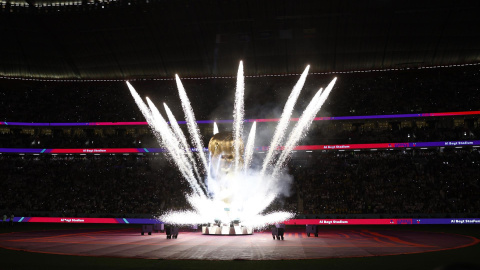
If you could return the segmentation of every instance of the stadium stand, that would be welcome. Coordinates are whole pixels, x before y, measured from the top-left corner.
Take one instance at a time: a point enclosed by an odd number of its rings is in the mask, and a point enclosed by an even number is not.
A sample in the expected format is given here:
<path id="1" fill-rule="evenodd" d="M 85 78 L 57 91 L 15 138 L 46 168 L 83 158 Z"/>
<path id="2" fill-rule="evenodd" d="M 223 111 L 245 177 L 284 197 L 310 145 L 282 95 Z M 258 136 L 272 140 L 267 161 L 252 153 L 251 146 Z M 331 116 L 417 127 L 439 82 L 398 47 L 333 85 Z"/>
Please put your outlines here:
<path id="1" fill-rule="evenodd" d="M 475 149 L 446 149 L 441 151 L 434 149 L 422 150 L 342 152 L 334 151 L 295 154 L 291 161 L 289 169 L 293 179 L 290 196 L 278 199 L 267 211 L 278 209 L 290 210 L 301 216 L 334 216 L 349 214 L 368 214 L 397 216 L 428 215 L 467 215 L 477 213 L 480 206 L 478 199 L 480 192 L 478 173 L 480 162 L 480 153 Z M 138 156 L 131 155 L 95 156 L 66 156 L 0 155 L 0 168 L 4 175 L 2 182 L 3 190 L 0 203 L 0 209 L 7 209 L 23 216 L 43 214 L 69 216 L 127 216 L 159 214 L 169 210 L 188 209 L 184 194 L 190 192 L 188 185 L 162 155 Z"/>

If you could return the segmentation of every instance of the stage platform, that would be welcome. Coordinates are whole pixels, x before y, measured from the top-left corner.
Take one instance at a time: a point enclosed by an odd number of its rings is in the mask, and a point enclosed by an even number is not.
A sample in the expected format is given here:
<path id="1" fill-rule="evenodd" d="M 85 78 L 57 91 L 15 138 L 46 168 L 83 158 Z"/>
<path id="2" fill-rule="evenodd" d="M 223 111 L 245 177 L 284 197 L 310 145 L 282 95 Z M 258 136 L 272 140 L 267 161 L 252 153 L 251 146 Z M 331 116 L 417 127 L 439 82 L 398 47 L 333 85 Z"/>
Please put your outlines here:
<path id="1" fill-rule="evenodd" d="M 166 239 L 165 233 L 154 233 L 150 235 L 140 235 L 140 229 L 128 229 L 100 230 L 59 230 L 23 232 L 0 234 L 0 247 L 9 249 L 43 253 L 71 255 L 155 259 L 190 260 L 276 260 L 333 258 L 378 256 L 417 253 L 445 250 L 465 247 L 476 244 L 480 241 L 474 237 L 453 234 L 399 230 L 353 229 L 321 229 L 318 237 L 307 237 L 304 230 L 288 230 L 285 234 L 285 240 L 273 240 L 270 231 L 256 232 L 252 235 L 232 236 L 225 236 L 203 235 L 199 232 L 180 232 L 177 239 Z"/>

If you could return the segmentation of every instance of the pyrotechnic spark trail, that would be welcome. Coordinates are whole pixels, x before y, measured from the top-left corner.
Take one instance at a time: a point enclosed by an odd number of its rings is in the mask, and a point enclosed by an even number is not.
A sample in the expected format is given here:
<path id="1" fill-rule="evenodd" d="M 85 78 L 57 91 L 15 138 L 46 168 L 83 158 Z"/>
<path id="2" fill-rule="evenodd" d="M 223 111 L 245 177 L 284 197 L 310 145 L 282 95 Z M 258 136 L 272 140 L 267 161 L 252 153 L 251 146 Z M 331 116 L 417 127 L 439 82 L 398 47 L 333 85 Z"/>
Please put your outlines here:
<path id="1" fill-rule="evenodd" d="M 275 177 L 300 139 L 304 137 L 308 129 L 316 115 L 321 108 L 323 104 L 326 100 L 332 89 L 336 81 L 336 78 L 334 78 L 327 87 L 323 93 L 321 89 L 319 90 L 306 108 L 290 134 L 282 152 L 275 165 L 272 175 L 273 177 L 270 179 L 275 179 Z"/>
<path id="2" fill-rule="evenodd" d="M 141 112 L 145 118 L 147 122 L 152 129 L 154 134 L 157 139 L 157 140 L 161 145 L 165 145 L 160 135 L 156 130 L 154 127 L 154 122 L 152 114 L 150 110 L 139 95 L 138 94 L 132 85 L 127 81 L 128 82 L 126 82 L 130 92 L 133 97 L 135 102 L 139 108 Z"/>
<path id="3" fill-rule="evenodd" d="M 233 118 L 234 116 L 233 131 L 233 137 L 235 157 L 234 164 L 234 170 L 236 173 L 239 169 L 240 154 L 241 140 L 243 133 L 244 109 L 244 87 L 245 89 L 244 80 L 243 67 L 243 63 L 241 60 L 240 62 L 237 75 L 237 82 L 235 98 L 234 109 Z"/>
<path id="4" fill-rule="evenodd" d="M 153 122 L 153 126 L 159 134 L 160 134 L 165 146 L 169 152 L 174 162 L 177 166 L 184 177 L 190 184 L 194 192 L 200 196 L 204 195 L 193 174 L 191 165 L 186 158 L 185 152 L 180 149 L 180 143 L 174 135 L 172 131 L 158 110 L 148 97 L 147 100 L 147 104 L 148 104 L 154 120 Z"/>
<path id="5" fill-rule="evenodd" d="M 166 103 L 163 103 L 168 118 L 173 131 L 174 131 L 175 136 L 180 140 L 183 150 L 187 155 L 194 170 L 197 180 L 204 189 L 207 189 L 204 185 L 199 172 L 198 171 L 197 165 L 192 153 L 190 147 L 184 134 L 170 109 L 169 108 Z"/>
<path id="6" fill-rule="evenodd" d="M 290 94 L 284 107 L 284 109 L 280 119 L 277 125 L 274 135 L 270 144 L 269 149 L 264 160 L 263 166 L 261 171 L 261 175 L 264 175 L 267 169 L 267 167 L 271 165 L 274 151 L 276 151 L 278 146 L 280 146 L 285 134 L 295 105 L 299 95 L 304 85 L 310 66 L 308 65 L 302 74 L 300 78 L 297 83 L 292 90 L 291 94 Z"/>
<path id="7" fill-rule="evenodd" d="M 244 166 L 244 170 L 245 172 L 249 169 L 251 161 L 253 156 L 255 139 L 256 129 L 256 122 L 254 122 L 252 126 L 248 137 L 246 146 L 245 151 Z"/>
<path id="8" fill-rule="evenodd" d="M 273 164 L 273 153 L 284 140 L 286 130 L 296 102 L 305 82 L 309 66 L 304 71 L 292 91 L 284 107 L 283 113 L 277 126 L 268 152 L 261 169 L 257 171 L 250 168 L 253 155 L 256 132 L 256 121 L 252 125 L 245 149 L 243 169 L 240 169 L 240 142 L 243 135 L 244 109 L 244 87 L 243 62 L 239 67 L 235 100 L 233 133 L 234 141 L 235 160 L 233 166 L 233 174 L 228 174 L 228 177 L 210 177 L 210 171 L 215 170 L 218 176 L 221 158 L 217 160 L 216 166 L 211 166 L 212 158 L 207 162 L 203 149 L 203 145 L 190 103 L 179 77 L 176 74 L 176 82 L 191 139 L 197 149 L 198 156 L 204 169 L 208 169 L 204 177 L 208 182 L 208 194 L 213 194 L 211 198 L 206 197 L 200 185 L 203 181 L 197 181 L 201 172 L 196 167 L 196 163 L 192 154 L 188 152 L 189 145 L 185 136 L 168 106 L 164 104 L 171 127 L 167 123 L 153 103 L 147 98 L 148 107 L 128 81 L 128 87 L 135 101 L 161 145 L 167 149 L 169 155 L 193 190 L 193 194 L 187 195 L 187 199 L 193 210 L 187 211 L 166 213 L 161 217 L 163 221 L 173 224 L 189 224 L 208 223 L 218 219 L 225 223 L 239 218 L 244 225 L 256 227 L 261 227 L 269 223 L 281 222 L 290 218 L 292 214 L 287 212 L 278 212 L 262 215 L 263 211 L 270 205 L 282 190 L 280 170 L 298 142 L 306 133 L 315 116 L 327 98 L 334 85 L 336 78 L 332 80 L 324 92 L 320 90 L 316 93 L 290 134 L 286 138 L 284 150 Z M 214 123 L 214 134 L 218 133 L 218 126 Z"/>
<path id="9" fill-rule="evenodd" d="M 206 156 L 205 158 L 204 148 L 196 120 L 189 100 L 185 90 L 181 81 L 177 73 L 175 76 L 178 90 L 186 120 L 188 129 L 191 137 L 197 150 L 197 155 L 199 156 L 203 166 L 204 171 L 208 166 Z"/>

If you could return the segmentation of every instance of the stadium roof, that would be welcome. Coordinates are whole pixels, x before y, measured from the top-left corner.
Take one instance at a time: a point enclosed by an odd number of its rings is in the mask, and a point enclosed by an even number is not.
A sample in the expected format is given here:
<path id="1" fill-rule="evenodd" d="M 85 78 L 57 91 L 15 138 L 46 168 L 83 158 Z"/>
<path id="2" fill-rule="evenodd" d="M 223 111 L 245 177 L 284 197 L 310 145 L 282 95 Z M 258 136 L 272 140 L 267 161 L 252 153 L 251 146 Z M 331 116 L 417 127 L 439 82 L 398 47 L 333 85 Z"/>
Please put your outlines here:
<path id="1" fill-rule="evenodd" d="M 397 1 L 381 0 L 359 1 L 336 0 L 326 1 L 303 1 L 293 0 L 273 1 L 241 0 L 223 1 L 138 0 L 124 1 L 14 1 L 2 0 L 0 4 L 0 53 L 0 76 L 35 78 L 104 79 L 172 78 L 176 72 L 182 77 L 235 76 L 239 60 L 244 60 L 247 75 L 301 73 L 308 63 L 312 72 L 382 69 L 472 63 L 480 63 L 480 9 L 477 1 L 450 1 L 446 3 L 439 1 Z"/>

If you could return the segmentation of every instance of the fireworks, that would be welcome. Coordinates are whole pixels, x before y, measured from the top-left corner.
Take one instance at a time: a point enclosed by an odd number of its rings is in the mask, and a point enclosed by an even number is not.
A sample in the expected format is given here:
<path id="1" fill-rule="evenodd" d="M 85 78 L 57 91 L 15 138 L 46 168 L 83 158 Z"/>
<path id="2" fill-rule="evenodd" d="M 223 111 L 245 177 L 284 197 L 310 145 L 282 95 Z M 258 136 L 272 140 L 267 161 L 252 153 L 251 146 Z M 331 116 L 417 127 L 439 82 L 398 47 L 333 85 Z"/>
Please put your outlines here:
<path id="1" fill-rule="evenodd" d="M 175 118 L 165 103 L 164 106 L 171 125 L 168 125 L 154 104 L 147 98 L 148 107 L 128 81 L 126 82 L 135 101 L 161 145 L 166 148 L 172 161 L 190 185 L 192 193 L 187 195 L 187 199 L 193 210 L 186 211 L 168 212 L 160 217 L 162 221 L 172 224 L 203 224 L 219 222 L 228 224 L 235 221 L 250 227 L 260 227 L 290 219 L 294 214 L 287 212 L 275 212 L 267 214 L 263 213 L 286 186 L 282 183 L 289 177 L 281 174 L 281 169 L 299 140 L 303 138 L 311 123 L 333 88 L 336 78 L 332 80 L 325 90 L 320 89 L 312 99 L 290 134 L 286 135 L 286 130 L 295 105 L 307 77 L 309 65 L 305 70 L 294 87 L 284 107 L 283 113 L 277 126 L 261 169 L 255 170 L 250 167 L 253 155 L 256 129 L 256 122 L 251 128 L 245 149 L 243 149 L 244 97 L 244 80 L 243 63 L 240 62 L 237 78 L 237 83 L 233 116 L 234 120 L 230 145 L 232 149 L 214 156 L 210 155 L 208 161 L 204 151 L 202 140 L 189 99 L 178 75 L 176 75 L 176 81 L 192 144 L 197 149 L 195 157 L 190 151 L 190 146 L 186 137 L 176 122 Z M 275 161 L 275 152 L 284 141 L 286 146 Z M 218 133 L 218 127 L 214 123 L 214 135 Z"/>

